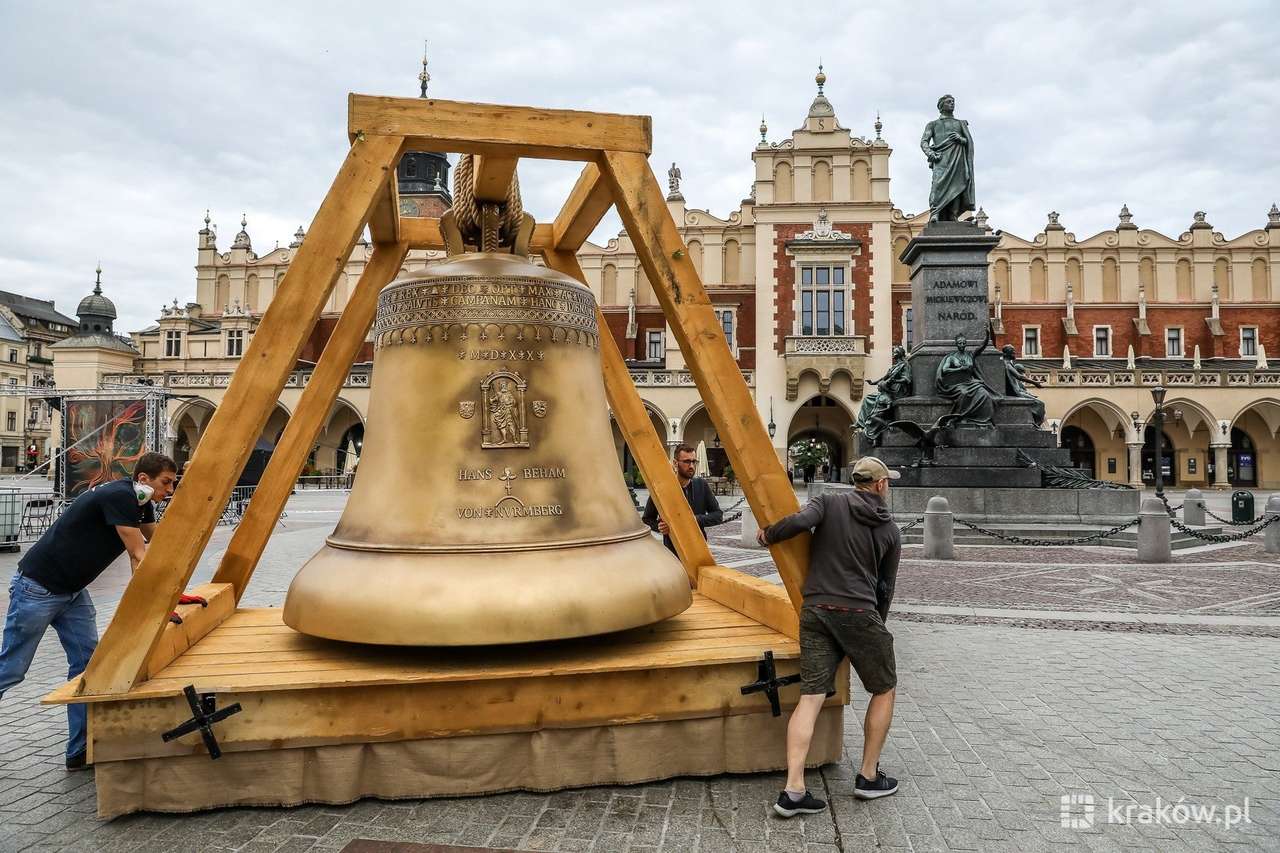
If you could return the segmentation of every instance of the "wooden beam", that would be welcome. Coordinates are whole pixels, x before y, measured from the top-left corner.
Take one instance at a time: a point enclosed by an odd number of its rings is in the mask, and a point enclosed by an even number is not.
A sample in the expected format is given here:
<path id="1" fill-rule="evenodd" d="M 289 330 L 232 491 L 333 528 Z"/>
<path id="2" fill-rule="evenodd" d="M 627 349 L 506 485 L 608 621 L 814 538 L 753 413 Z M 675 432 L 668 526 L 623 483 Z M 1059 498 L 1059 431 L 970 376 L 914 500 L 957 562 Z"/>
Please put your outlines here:
<path id="1" fill-rule="evenodd" d="M 400 218 L 400 232 L 402 241 L 411 249 L 446 250 L 446 246 L 439 219 L 424 217 L 407 217 Z M 553 232 L 551 223 L 536 224 L 530 244 L 530 253 L 540 253 L 545 249 L 551 248 L 553 243 Z"/>
<path id="2" fill-rule="evenodd" d="M 399 241 L 400 216 L 399 211 L 398 179 L 393 165 L 384 191 L 380 193 L 370 217 L 369 229 L 374 243 L 395 243 Z"/>
<path id="3" fill-rule="evenodd" d="M 146 678 L 152 677 L 212 631 L 235 611 L 235 596 L 233 588 L 228 584 L 212 582 L 195 587 L 191 592 L 206 599 L 207 605 L 180 605 L 175 609 L 183 620 L 181 624 L 167 623 L 159 641 L 154 647 L 146 663 L 144 674 Z"/>
<path id="4" fill-rule="evenodd" d="M 599 162 L 613 189 L 618 210 L 684 356 L 689 369 L 754 514 L 762 524 L 770 524 L 798 510 L 796 496 L 756 410 L 754 400 L 729 349 L 706 292 L 667 207 L 664 195 L 644 155 L 606 150 Z M 771 553 L 796 611 L 803 604 L 801 591 L 808 564 L 809 534 L 771 546 Z"/>
<path id="5" fill-rule="evenodd" d="M 603 149 L 649 154 L 652 146 L 651 118 L 647 116 L 600 113 L 415 98 L 399 98 L 349 94 L 349 134 L 355 139 L 359 134 L 407 137 L 410 150 L 485 154 L 503 157 L 527 157 L 567 160 L 594 161 Z"/>
<path id="6" fill-rule="evenodd" d="M 232 490 L 342 270 L 403 147 L 402 138 L 373 136 L 354 142 L 282 283 L 255 333 L 160 525 L 140 566 L 135 570 L 115 613 L 84 674 L 81 685 L 83 694 L 121 694 L 134 686 L 140 676 L 178 598 L 188 582 Z"/>
<path id="7" fill-rule="evenodd" d="M 614 203 L 612 190 L 596 163 L 589 163 L 584 168 L 566 202 L 553 223 L 553 243 L 556 250 L 578 251 Z"/>
<path id="8" fill-rule="evenodd" d="M 233 585 L 235 602 L 239 602 L 313 445 L 322 430 L 376 314 L 378 294 L 398 273 L 408 251 L 407 244 L 375 243 L 372 255 L 350 296 L 275 450 L 242 519 L 238 524 L 213 581 Z"/>
<path id="9" fill-rule="evenodd" d="M 601 311 L 597 305 L 597 321 L 600 331 L 600 348 L 606 395 L 615 418 L 644 478 L 661 516 L 669 525 L 671 539 L 692 583 L 696 586 L 701 567 L 714 565 L 714 559 L 675 474 L 664 442 L 657 433 Z M 548 267 L 571 276 L 585 285 L 585 277 L 574 253 L 570 251 L 546 251 L 542 254 Z"/>
<path id="10" fill-rule="evenodd" d="M 516 171 L 518 158 L 489 155 L 476 155 L 473 162 L 473 189 L 476 202 L 504 202 L 507 198 L 511 180 Z"/>
<path id="11" fill-rule="evenodd" d="M 762 579 L 748 575 L 740 571 L 720 566 L 703 567 L 699 573 L 698 586 L 699 593 L 794 639 L 799 639 L 798 614 L 792 605 L 785 589 Z"/>

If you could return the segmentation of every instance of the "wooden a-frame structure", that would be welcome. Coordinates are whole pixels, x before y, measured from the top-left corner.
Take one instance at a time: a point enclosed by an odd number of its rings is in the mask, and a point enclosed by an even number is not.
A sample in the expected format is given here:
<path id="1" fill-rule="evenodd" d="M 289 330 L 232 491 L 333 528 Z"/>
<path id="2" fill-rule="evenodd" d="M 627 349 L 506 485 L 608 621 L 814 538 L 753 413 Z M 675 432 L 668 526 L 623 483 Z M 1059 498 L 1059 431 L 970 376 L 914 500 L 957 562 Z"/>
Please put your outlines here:
<path id="1" fill-rule="evenodd" d="M 48 701 L 107 704 L 144 695 L 152 678 L 236 614 L 251 623 L 260 617 L 236 609 L 285 502 L 375 316 L 378 294 L 398 273 L 409 249 L 444 249 L 446 240 L 438 219 L 401 216 L 395 169 L 403 151 L 418 150 L 474 154 L 474 193 L 478 202 L 502 202 L 520 157 L 584 162 L 580 177 L 554 222 L 536 225 L 529 246 L 549 267 L 585 281 L 575 253 L 611 207 L 616 205 L 756 517 L 768 524 L 799 508 L 789 480 L 776 455 L 648 162 L 652 139 L 650 117 L 351 94 L 349 98 L 349 151 L 254 336 L 154 536 L 84 674 L 48 696 Z M 657 435 L 602 314 L 596 309 L 607 399 L 671 533 L 699 600 L 744 621 L 738 630 L 766 630 L 774 642 L 797 638 L 800 591 L 807 562 L 807 535 L 771 547 L 786 590 L 716 565 L 675 479 L 663 440 Z M 209 608 L 184 607 L 184 625 L 173 625 L 167 618 L 186 588 L 238 476 L 337 280 L 366 225 L 373 238 L 373 254 L 347 303 L 210 585 L 200 588 L 210 599 Z M 738 647 L 734 665 L 749 667 L 761 650 Z M 138 755 L 157 755 L 148 744 Z"/>

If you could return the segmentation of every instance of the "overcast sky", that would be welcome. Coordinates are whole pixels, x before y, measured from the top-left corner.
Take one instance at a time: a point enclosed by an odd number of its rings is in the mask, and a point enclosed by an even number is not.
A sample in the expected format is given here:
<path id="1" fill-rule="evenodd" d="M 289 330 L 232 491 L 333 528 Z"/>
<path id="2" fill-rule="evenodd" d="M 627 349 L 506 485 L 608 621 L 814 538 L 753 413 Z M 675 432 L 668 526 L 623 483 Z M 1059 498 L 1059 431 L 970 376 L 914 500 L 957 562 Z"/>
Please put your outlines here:
<path id="1" fill-rule="evenodd" d="M 815 91 L 813 77 L 820 57 L 829 78 L 826 91 L 842 124 L 868 137 L 878 109 L 891 147 L 892 201 L 908 213 L 926 207 L 928 170 L 916 145 L 940 93 L 953 92 L 975 138 L 978 199 L 994 226 L 1026 237 L 1040 230 L 1050 209 L 1080 238 L 1114 226 L 1120 205 L 1127 202 L 1138 225 L 1177 236 L 1200 210 L 1229 238 L 1265 224 L 1267 208 L 1280 198 L 1279 16 L 1269 3 L 1118 4 L 1114 3 L 819 4 L 559 3 L 374 3 L 34 4 L 0 1 L 0 289 L 53 299 L 66 314 L 92 286 L 94 265 L 101 259 L 105 290 L 120 310 L 119 332 L 153 323 L 163 302 L 193 300 L 196 232 L 208 207 L 226 250 L 245 212 L 255 250 L 263 254 L 309 221 L 345 152 L 346 92 L 415 96 L 423 38 L 429 39 L 431 94 L 451 99 L 652 114 L 655 168 L 662 180 L 671 161 L 679 161 L 687 203 L 724 217 L 751 188 L 753 148 L 762 112 L 775 142 L 801 123 Z M 526 208 L 542 221 L 551 219 L 578 171 L 574 164 L 521 165 Z M 601 242 L 620 227 L 611 217 L 594 236 Z"/>

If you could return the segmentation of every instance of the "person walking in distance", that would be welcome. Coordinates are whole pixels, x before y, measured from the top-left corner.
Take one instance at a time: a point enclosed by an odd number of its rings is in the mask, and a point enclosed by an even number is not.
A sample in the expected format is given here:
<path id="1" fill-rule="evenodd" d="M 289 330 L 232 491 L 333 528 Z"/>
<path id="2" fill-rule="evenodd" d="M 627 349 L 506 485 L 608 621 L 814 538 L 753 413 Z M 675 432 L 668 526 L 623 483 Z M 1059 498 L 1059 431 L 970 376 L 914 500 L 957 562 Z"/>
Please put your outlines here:
<path id="1" fill-rule="evenodd" d="M 69 664 L 68 679 L 82 674 L 97 644 L 96 611 L 86 588 L 122 553 L 128 551 L 132 570 L 141 562 L 156 524 L 154 504 L 170 496 L 177 475 L 174 460 L 159 453 L 144 453 L 137 462 L 132 478 L 105 483 L 79 495 L 20 560 L 9 587 L 9 602 L 0 649 L 0 695 L 24 679 L 45 631 L 52 625 L 60 640 Z M 67 705 L 69 734 L 65 764 L 69 771 L 86 767 L 87 732 L 85 704 Z"/>
<path id="2" fill-rule="evenodd" d="M 680 444 L 674 451 L 673 464 L 679 484 L 705 538 L 707 527 L 718 525 L 723 522 L 723 513 L 715 496 L 706 480 L 697 476 L 697 459 L 696 450 L 688 444 Z M 667 522 L 660 517 L 652 495 L 649 496 L 644 509 L 642 520 L 651 530 L 662 534 L 664 545 L 673 553 L 677 552 L 670 537 Z"/>
<path id="3" fill-rule="evenodd" d="M 787 732 L 787 781 L 773 809 L 783 817 L 822 812 L 827 804 L 806 790 L 804 775 L 806 759 L 817 718 L 825 698 L 833 694 L 838 668 L 847 656 L 870 697 L 863 726 L 864 746 L 853 795 L 866 800 L 895 794 L 898 781 L 879 770 L 879 759 L 892 719 L 897 680 L 892 635 L 885 626 L 891 604 L 901 550 L 901 535 L 886 505 L 890 481 L 901 476 L 875 457 L 862 457 L 852 468 L 853 491 L 820 494 L 801 510 L 757 532 L 758 543 L 767 546 L 813 530 L 809 570 L 804 584 L 800 626 L 802 696 L 791 715 Z"/>

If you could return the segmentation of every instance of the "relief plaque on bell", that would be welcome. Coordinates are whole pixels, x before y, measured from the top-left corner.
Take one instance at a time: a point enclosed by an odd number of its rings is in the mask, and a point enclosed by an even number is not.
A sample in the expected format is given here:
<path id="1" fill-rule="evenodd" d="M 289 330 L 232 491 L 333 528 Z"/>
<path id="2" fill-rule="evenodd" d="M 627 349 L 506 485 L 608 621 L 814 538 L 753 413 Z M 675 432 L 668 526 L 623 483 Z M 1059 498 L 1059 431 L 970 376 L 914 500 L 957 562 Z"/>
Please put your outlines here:
<path id="1" fill-rule="evenodd" d="M 374 330 L 375 354 L 366 437 L 352 492 L 335 531 L 295 577 L 285 602 L 284 622 L 300 632 L 336 640 L 393 645 L 487 645 L 587 636 L 650 624 L 680 613 L 692 603 L 687 575 L 677 559 L 652 537 L 631 503 L 613 444 L 603 385 L 594 299 L 588 289 L 572 279 L 509 253 L 471 253 L 433 265 L 426 274 L 398 279 L 381 293 Z"/>

